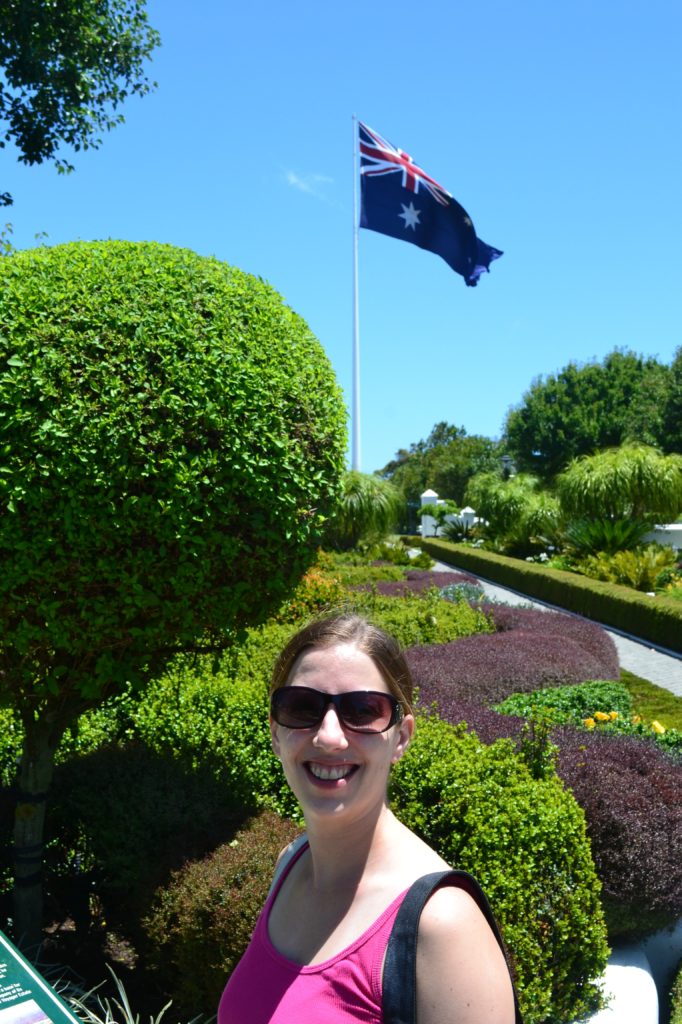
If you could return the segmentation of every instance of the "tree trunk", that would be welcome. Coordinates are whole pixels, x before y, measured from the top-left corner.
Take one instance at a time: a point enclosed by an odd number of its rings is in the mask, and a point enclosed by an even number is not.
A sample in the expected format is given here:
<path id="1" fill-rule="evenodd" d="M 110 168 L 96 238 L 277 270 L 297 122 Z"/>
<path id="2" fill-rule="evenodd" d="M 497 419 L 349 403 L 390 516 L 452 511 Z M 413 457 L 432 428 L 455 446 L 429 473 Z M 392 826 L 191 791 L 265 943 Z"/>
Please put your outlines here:
<path id="1" fill-rule="evenodd" d="M 51 721 L 24 720 L 25 738 L 17 780 L 17 802 L 15 814 L 13 857 L 15 882 L 14 893 L 14 934 L 16 943 L 31 955 L 37 953 L 42 937 L 43 911 L 42 872 L 44 829 L 47 796 L 53 777 L 55 753 L 65 728 Z"/>

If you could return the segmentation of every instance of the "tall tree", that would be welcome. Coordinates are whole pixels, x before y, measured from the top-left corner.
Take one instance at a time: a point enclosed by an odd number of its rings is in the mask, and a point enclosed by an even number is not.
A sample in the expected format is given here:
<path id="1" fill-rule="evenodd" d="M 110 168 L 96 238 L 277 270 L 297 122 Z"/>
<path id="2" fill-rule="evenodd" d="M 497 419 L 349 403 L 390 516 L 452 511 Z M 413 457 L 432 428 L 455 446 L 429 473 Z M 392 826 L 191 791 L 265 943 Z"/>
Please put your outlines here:
<path id="1" fill-rule="evenodd" d="M 671 366 L 671 376 L 670 387 L 663 411 L 663 425 L 661 443 L 663 450 L 669 453 L 682 454 L 682 345 L 676 351 Z"/>
<path id="2" fill-rule="evenodd" d="M 650 356 L 646 358 L 629 351 L 614 350 L 600 363 L 594 362 L 583 365 L 570 363 L 557 374 L 535 380 L 519 406 L 508 413 L 505 429 L 505 440 L 520 469 L 536 473 L 544 478 L 556 476 L 574 458 L 628 442 L 639 442 L 654 445 L 662 443 L 664 409 L 671 381 L 671 369 Z"/>
<path id="3" fill-rule="evenodd" d="M 228 646 L 235 629 L 264 620 L 287 597 L 315 557 L 326 519 L 336 510 L 345 455 L 345 408 L 329 361 L 307 327 L 268 285 L 220 262 L 168 246 L 113 242 L 76 244 L 18 252 L 0 260 L 0 427 L 2 434 L 0 502 L 0 705 L 13 706 L 21 717 L 25 738 L 18 778 L 15 826 L 16 930 L 35 941 L 40 925 L 40 863 L 45 807 L 57 747 L 67 726 L 85 710 L 120 692 L 126 681 L 138 689 L 179 650 L 212 651 Z"/>
<path id="4" fill-rule="evenodd" d="M 29 165 L 52 161 L 61 173 L 74 170 L 70 162 L 57 154 L 63 144 L 77 151 L 101 146 L 101 134 L 125 120 L 117 109 L 129 94 L 145 95 L 154 85 L 143 72 L 143 65 L 159 42 L 159 35 L 148 23 L 144 0 L 4 0 L 0 5 L 0 123 L 0 147 L 13 142 L 19 150 L 19 161 Z M 5 192 L 0 195 L 0 205 L 12 204 L 12 196 Z"/>
<path id="5" fill-rule="evenodd" d="M 412 444 L 409 450 L 400 449 L 394 458 L 379 473 L 396 485 L 410 502 L 417 502 L 427 488 L 432 488 L 442 497 L 453 501 L 461 507 L 468 481 L 477 473 L 496 470 L 499 458 L 499 443 L 480 435 L 467 435 L 466 429 L 441 422 L 435 425 L 427 439 Z"/>

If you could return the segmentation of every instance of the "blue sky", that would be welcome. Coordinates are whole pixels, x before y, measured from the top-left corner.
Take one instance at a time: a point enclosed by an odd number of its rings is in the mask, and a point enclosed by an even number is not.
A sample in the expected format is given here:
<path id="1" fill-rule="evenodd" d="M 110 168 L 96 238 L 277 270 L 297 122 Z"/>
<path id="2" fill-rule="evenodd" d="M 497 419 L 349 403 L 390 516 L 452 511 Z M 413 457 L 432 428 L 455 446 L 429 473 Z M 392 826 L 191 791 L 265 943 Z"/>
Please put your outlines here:
<path id="1" fill-rule="evenodd" d="M 353 113 L 407 152 L 466 207 L 481 237 L 506 253 L 471 289 L 440 258 L 389 237 L 360 231 L 361 467 L 368 472 L 381 468 L 397 450 L 425 437 L 440 419 L 498 438 L 508 409 L 519 402 L 534 377 L 626 347 L 669 363 L 682 340 L 682 5 L 676 0 L 487 1 L 481 4 L 348 1 L 341 6 L 301 0 L 243 5 L 216 0 L 148 0 L 149 18 L 163 38 L 149 71 L 159 84 L 155 94 L 125 104 L 126 123 L 105 137 L 100 150 L 73 155 L 76 172 L 62 177 L 50 166 L 23 168 L 10 147 L 0 153 L 0 191 L 12 191 L 16 205 L 3 212 L 19 248 L 32 246 L 41 231 L 50 245 L 76 239 L 118 238 L 167 242 L 220 258 L 269 281 L 310 325 L 330 358 L 351 409 Z"/>

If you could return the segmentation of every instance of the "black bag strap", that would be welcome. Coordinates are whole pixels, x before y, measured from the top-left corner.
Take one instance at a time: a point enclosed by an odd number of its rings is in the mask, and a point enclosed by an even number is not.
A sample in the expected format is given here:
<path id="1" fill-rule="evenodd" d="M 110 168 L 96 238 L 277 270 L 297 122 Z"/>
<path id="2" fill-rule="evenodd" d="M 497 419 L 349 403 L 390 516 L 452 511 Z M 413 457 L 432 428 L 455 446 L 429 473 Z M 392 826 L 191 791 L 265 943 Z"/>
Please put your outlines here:
<path id="1" fill-rule="evenodd" d="M 422 911 L 431 894 L 443 884 L 454 884 L 468 892 L 475 900 L 491 928 L 508 964 L 508 959 L 500 932 L 487 899 L 476 879 L 467 872 L 458 870 L 446 870 L 425 875 L 418 879 L 408 891 L 397 914 L 388 942 L 384 966 L 382 992 L 382 1011 L 384 1024 L 416 1024 L 416 958 L 418 927 Z M 514 991 L 515 1017 L 516 1024 L 522 1024 L 517 995 L 512 980 Z"/>

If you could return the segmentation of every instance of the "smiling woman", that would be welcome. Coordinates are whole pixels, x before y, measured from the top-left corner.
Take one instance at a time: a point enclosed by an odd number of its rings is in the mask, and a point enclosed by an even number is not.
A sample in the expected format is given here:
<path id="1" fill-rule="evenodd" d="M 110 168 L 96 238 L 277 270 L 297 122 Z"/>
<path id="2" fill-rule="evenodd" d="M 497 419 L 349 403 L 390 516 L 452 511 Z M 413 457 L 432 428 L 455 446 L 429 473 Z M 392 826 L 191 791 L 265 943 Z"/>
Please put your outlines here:
<path id="1" fill-rule="evenodd" d="M 478 884 L 463 872 L 449 874 L 446 862 L 393 815 L 386 800 L 390 768 L 405 754 L 413 735 L 412 680 L 400 647 L 392 637 L 357 616 L 345 615 L 314 622 L 294 636 L 276 661 L 271 690 L 271 730 L 273 747 L 305 814 L 307 833 L 281 853 L 273 885 L 245 955 L 231 976 L 220 1002 L 218 1024 L 291 1024 L 316 1020 L 347 1024 L 356 1021 L 391 1024 L 395 997 L 410 996 L 409 973 L 387 968 L 385 987 L 384 964 L 398 912 L 406 913 L 412 901 L 405 898 L 417 881 L 430 894 L 418 925 L 416 955 L 416 1019 L 421 1024 L 483 1024 L 520 1022 L 514 991 L 499 938 Z"/>

